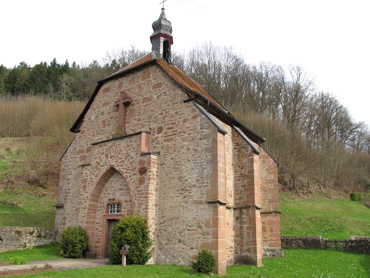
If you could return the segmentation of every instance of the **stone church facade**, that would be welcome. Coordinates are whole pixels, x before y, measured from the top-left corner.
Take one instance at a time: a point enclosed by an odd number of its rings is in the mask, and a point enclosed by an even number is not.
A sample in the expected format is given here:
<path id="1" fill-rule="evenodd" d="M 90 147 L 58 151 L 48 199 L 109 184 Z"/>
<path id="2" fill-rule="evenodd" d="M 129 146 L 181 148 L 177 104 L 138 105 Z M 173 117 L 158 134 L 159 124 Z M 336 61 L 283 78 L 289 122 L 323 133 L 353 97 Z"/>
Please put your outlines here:
<path id="1" fill-rule="evenodd" d="M 124 69 L 100 81 L 83 111 L 71 129 L 77 134 L 61 159 L 61 170 L 55 226 L 59 234 L 68 226 L 80 225 L 86 229 L 89 239 L 89 250 L 92 255 L 107 258 L 111 229 L 118 219 L 130 214 L 138 214 L 147 218 L 154 242 L 151 263 L 189 265 L 195 255 L 203 248 L 208 248 L 215 254 L 217 261 L 216 271 L 221 274 L 226 272 L 226 266 L 237 263 L 248 263 L 261 266 L 263 256 L 281 256 L 280 225 L 277 172 L 278 164 L 262 146 L 264 139 L 240 123 L 198 84 L 171 64 L 172 28 L 162 9 L 161 17 L 153 23 L 154 32 L 151 38 L 153 51 Z"/>

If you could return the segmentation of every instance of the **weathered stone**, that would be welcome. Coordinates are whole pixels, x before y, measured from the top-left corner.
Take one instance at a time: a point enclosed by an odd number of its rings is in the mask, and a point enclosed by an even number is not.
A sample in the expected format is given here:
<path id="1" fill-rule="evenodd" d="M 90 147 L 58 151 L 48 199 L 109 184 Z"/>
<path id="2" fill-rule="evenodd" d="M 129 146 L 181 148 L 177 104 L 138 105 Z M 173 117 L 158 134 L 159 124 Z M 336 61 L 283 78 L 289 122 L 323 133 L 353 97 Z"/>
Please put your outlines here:
<path id="1" fill-rule="evenodd" d="M 347 250 L 353 252 L 365 254 L 370 254 L 370 237 L 352 237 L 348 240 L 347 241 Z"/>
<path id="2" fill-rule="evenodd" d="M 323 238 L 320 236 L 283 236 L 281 238 L 282 248 L 301 249 L 328 249 L 329 241 L 336 241 Z M 366 254 L 370 254 L 370 237 L 351 237 L 350 239 L 344 240 L 343 249 L 352 252 Z"/>
<path id="3" fill-rule="evenodd" d="M 50 244 L 56 242 L 56 236 L 57 234 L 55 230 L 51 228 L 33 227 L 0 227 L 0 252 L 15 250 L 29 249 L 35 247 Z"/>

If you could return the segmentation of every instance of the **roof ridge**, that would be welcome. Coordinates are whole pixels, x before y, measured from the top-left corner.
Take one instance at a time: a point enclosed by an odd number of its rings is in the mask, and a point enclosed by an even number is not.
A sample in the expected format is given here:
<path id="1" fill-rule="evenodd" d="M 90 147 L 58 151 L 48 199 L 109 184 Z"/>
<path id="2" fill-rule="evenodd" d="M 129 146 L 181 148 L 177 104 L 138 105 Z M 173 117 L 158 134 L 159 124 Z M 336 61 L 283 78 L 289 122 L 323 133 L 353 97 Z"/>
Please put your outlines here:
<path id="1" fill-rule="evenodd" d="M 228 112 L 222 105 L 222 104 L 217 101 L 217 99 L 212 96 L 211 93 L 208 92 L 205 88 L 192 78 L 180 69 L 174 65 L 171 66 L 173 67 L 177 70 L 185 74 L 186 78 L 189 79 L 203 90 L 220 106 L 221 106 L 221 107 L 224 111 Z"/>
<path id="2" fill-rule="evenodd" d="M 153 52 L 150 53 L 145 55 L 139 58 L 130 64 L 123 68 L 117 72 L 115 73 L 117 74 L 121 72 L 126 71 L 127 69 L 135 67 L 136 65 L 140 65 L 141 64 L 141 60 L 147 57 L 149 58 L 149 54 L 152 61 L 153 60 L 157 59 L 156 58 L 156 54 L 155 56 L 153 56 Z M 149 61 L 151 61 L 148 59 L 144 59 Z"/>
<path id="3" fill-rule="evenodd" d="M 214 104 L 219 108 L 225 111 L 227 110 L 219 103 L 197 82 L 190 77 L 185 73 L 176 67 L 172 65 L 170 65 L 163 59 L 159 57 L 158 56 L 157 62 L 162 69 L 173 79 L 183 86 L 184 86 L 193 91 L 201 95 Z"/>

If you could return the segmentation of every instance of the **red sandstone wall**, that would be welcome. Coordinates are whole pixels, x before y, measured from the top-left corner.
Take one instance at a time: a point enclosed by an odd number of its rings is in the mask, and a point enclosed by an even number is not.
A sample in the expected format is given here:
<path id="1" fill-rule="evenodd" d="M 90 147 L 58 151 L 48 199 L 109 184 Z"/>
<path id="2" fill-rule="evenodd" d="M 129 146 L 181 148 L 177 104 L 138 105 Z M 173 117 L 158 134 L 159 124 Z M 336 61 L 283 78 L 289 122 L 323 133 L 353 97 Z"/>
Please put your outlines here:
<path id="1" fill-rule="evenodd" d="M 213 164 L 212 155 L 215 151 L 214 138 L 217 131 L 205 117 L 196 109 L 192 103 L 182 103 L 187 98 L 182 90 L 169 80 L 165 79 L 162 87 L 158 89 L 158 95 L 159 107 L 153 109 L 151 114 L 154 117 L 151 121 L 153 135 L 152 148 L 154 152 L 160 149 L 158 179 L 158 202 L 156 234 L 157 249 L 156 264 L 182 264 L 189 265 L 192 257 L 198 253 L 202 243 L 212 241 L 212 226 L 208 224 L 212 217 L 212 207 L 206 203 L 206 191 L 210 186 Z"/>
<path id="2" fill-rule="evenodd" d="M 259 158 L 257 154 L 253 153 L 252 149 L 244 139 L 234 130 L 233 131 L 234 175 L 234 216 L 235 238 L 235 252 L 234 259 L 235 263 L 247 263 L 251 264 L 262 265 L 262 253 L 261 244 L 262 236 L 260 212 L 260 190 L 259 167 Z"/>
<path id="3" fill-rule="evenodd" d="M 63 231 L 66 226 L 74 226 L 78 225 L 78 211 L 76 214 L 76 208 L 78 208 L 80 188 L 79 184 L 81 179 L 81 173 L 82 169 L 78 166 L 79 164 L 76 158 L 76 144 L 72 144 L 68 151 L 64 156 L 61 163 L 60 180 L 58 194 L 57 208 L 55 222 L 55 227 L 59 235 Z"/>
<path id="4" fill-rule="evenodd" d="M 261 203 L 262 211 L 261 209 L 262 229 L 262 244 L 264 251 L 264 256 L 281 256 L 281 250 L 280 217 L 278 183 L 278 164 L 260 147 L 261 154 L 260 155 L 261 188 Z M 275 251 L 276 255 L 273 254 Z"/>

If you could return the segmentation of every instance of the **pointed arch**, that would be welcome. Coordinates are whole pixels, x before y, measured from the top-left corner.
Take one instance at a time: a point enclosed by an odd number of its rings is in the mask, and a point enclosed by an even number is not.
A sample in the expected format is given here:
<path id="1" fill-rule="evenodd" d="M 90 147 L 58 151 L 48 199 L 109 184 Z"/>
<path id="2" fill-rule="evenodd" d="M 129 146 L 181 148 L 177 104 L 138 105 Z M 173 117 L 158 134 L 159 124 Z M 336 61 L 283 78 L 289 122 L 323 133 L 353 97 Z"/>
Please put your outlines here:
<path id="1" fill-rule="evenodd" d="M 91 192 L 91 193 L 87 209 L 86 221 L 85 228 L 88 235 L 89 241 L 89 250 L 94 253 L 100 250 L 96 250 L 95 242 L 96 232 L 98 229 L 101 233 L 101 227 L 97 227 L 96 225 L 102 226 L 103 223 L 97 223 L 97 212 L 101 195 L 105 187 L 114 175 L 118 174 L 125 181 L 125 185 L 128 190 L 129 195 L 129 199 L 132 201 L 133 200 L 130 188 L 127 183 L 127 181 L 123 175 L 113 166 L 109 166 L 108 168 L 100 178 Z"/>

